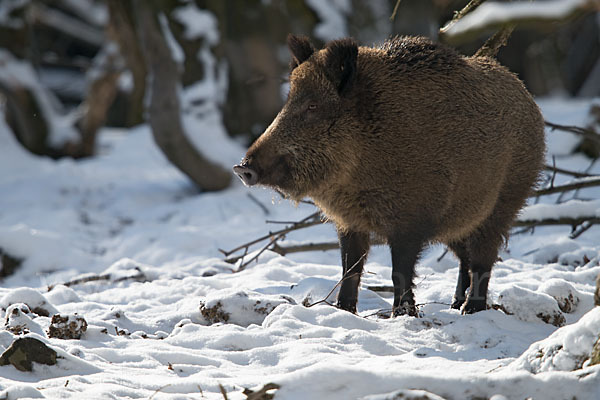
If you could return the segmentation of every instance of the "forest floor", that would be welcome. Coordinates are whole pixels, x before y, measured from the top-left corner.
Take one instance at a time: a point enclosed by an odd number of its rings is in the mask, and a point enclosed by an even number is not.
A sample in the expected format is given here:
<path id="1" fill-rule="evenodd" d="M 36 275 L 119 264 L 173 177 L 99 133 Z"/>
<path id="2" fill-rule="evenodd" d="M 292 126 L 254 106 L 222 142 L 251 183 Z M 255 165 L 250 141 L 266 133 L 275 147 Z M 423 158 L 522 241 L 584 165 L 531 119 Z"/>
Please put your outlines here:
<path id="1" fill-rule="evenodd" d="M 244 399 L 243 389 L 257 390 L 269 383 L 278 384 L 275 399 L 505 399 L 600 399 L 600 366 L 589 366 L 586 360 L 600 331 L 600 310 L 593 308 L 594 282 L 600 271 L 600 225 L 570 240 L 571 226 L 538 227 L 532 232 L 513 234 L 493 272 L 488 302 L 502 307 L 464 316 L 449 308 L 458 272 L 457 260 L 440 245 L 427 249 L 417 267 L 416 296 L 422 316 L 386 319 L 376 313 L 391 308 L 391 294 L 371 291 L 366 287 L 391 285 L 390 255 L 385 247 L 374 248 L 366 264 L 356 316 L 326 304 L 304 307 L 325 297 L 341 278 L 339 251 L 297 253 L 284 257 L 267 250 L 240 272 L 232 272 L 238 265 L 226 263 L 219 249 L 230 249 L 283 226 L 265 220 L 298 221 L 316 211 L 309 203 L 296 206 L 266 189 L 247 189 L 238 182 L 224 192 L 198 194 L 189 181 L 168 162 L 154 144 L 146 125 L 130 130 L 104 129 L 99 137 L 99 156 L 85 160 L 51 160 L 24 153 L 4 125 L 0 125 L 0 250 L 21 262 L 15 273 L 0 281 L 0 354 L 20 335 L 39 339 L 57 352 L 57 365 L 33 364 L 33 372 L 18 371 L 13 365 L 0 366 L 0 399 L 35 397 L 91 399 L 102 398 L 186 399 L 215 398 Z M 544 196 L 538 205 L 530 205 L 523 215 L 541 219 L 559 213 L 600 215 L 600 188 L 590 188 L 562 195 Z M 197 143 L 214 147 L 206 152 L 229 167 L 243 156 L 246 148 L 226 139 L 218 118 L 204 117 L 186 122 Z M 547 130 L 549 163 L 565 169 L 600 174 L 600 164 L 572 152 L 579 139 L 570 133 Z M 539 100 L 546 120 L 566 125 L 585 125 L 590 101 Z M 52 314 L 84 317 L 88 327 L 79 339 L 65 339 L 49 334 Z M 291 232 L 283 243 L 293 244 L 336 240 L 334 227 L 328 224 Z M 556 174 L 555 186 L 574 179 L 568 175 Z M 261 246 L 251 248 L 247 261 Z"/>

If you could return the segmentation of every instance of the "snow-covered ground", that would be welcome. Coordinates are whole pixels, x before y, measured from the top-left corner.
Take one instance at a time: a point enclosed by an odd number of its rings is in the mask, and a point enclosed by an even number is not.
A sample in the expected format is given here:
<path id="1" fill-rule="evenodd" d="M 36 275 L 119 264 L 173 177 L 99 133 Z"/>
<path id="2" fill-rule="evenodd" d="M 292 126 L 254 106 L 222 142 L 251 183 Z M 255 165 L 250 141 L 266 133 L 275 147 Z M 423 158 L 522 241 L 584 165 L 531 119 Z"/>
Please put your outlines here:
<path id="1" fill-rule="evenodd" d="M 574 240 L 568 238 L 570 226 L 546 227 L 512 237 L 493 273 L 489 303 L 499 304 L 509 315 L 497 308 L 464 317 L 449 308 L 458 270 L 456 260 L 449 254 L 437 261 L 444 249 L 434 245 L 419 262 L 416 297 L 424 317 L 379 318 L 373 313 L 390 307 L 391 296 L 365 288 L 372 285 L 391 285 L 388 249 L 375 247 L 367 263 L 356 316 L 324 304 L 308 308 L 303 305 L 324 298 L 341 276 L 338 251 L 300 253 L 283 257 L 267 251 L 240 273 L 234 273 L 218 249 L 229 249 L 282 226 L 265 224 L 265 220 L 298 221 L 315 211 L 309 204 L 292 205 L 266 189 L 247 189 L 236 181 L 232 188 L 219 193 L 198 194 L 186 178 L 168 163 L 153 143 L 147 126 L 128 131 L 104 129 L 100 137 L 100 155 L 91 159 L 53 161 L 28 155 L 15 142 L 2 121 L 0 125 L 0 249 L 25 261 L 17 272 L 1 282 L 0 295 L 0 354 L 20 334 L 41 339 L 59 354 L 57 366 L 34 365 L 34 372 L 20 372 L 11 365 L 0 367 L 0 399 L 31 397 L 91 399 L 102 398 L 188 399 L 222 398 L 220 384 L 230 399 L 242 399 L 244 388 L 258 389 L 269 382 L 279 384 L 275 399 L 390 399 L 394 398 L 449 399 L 600 399 L 600 366 L 588 367 L 585 360 L 600 331 L 600 310 L 593 308 L 594 281 L 600 270 L 600 227 L 593 227 Z M 210 156 L 230 166 L 244 154 L 243 146 L 225 140 L 223 128 L 213 112 L 198 119 L 187 119 L 186 125 L 199 144 L 212 145 Z M 554 153 L 558 167 L 600 174 L 600 166 L 579 155 L 569 155 L 578 141 L 571 134 L 548 131 L 549 164 Z M 555 123 L 584 125 L 589 101 L 540 100 L 546 118 Z M 47 333 L 54 313 L 83 317 L 88 325 L 80 339 L 61 339 Z M 289 242 L 335 241 L 334 227 L 323 225 L 288 234 Z M 600 189 L 584 189 L 576 195 L 583 200 L 600 199 Z M 541 218 L 558 209 L 530 208 L 527 217 Z M 92 274 L 101 280 L 67 286 L 60 284 Z M 557 195 L 542 199 L 542 204 L 555 204 Z M 558 174 L 555 186 L 572 179 Z M 571 215 L 578 203 L 562 206 Z M 586 212 L 599 213 L 598 202 Z"/>

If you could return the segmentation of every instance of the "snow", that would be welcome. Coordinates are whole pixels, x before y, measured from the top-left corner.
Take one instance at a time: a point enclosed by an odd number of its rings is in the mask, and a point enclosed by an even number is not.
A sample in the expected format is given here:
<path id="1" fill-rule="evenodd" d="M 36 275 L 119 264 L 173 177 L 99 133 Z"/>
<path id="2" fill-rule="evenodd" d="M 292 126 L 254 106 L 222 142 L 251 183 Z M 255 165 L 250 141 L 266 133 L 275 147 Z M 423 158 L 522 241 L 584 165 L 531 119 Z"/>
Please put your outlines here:
<path id="1" fill-rule="evenodd" d="M 205 38 L 208 42 L 209 45 L 213 46 L 217 44 L 219 39 L 219 35 L 217 27 L 218 24 L 216 18 L 211 12 L 198 8 L 194 2 L 189 2 L 189 3 L 174 9 L 171 16 L 184 26 L 184 39 L 191 40 L 201 38 Z"/>
<path id="2" fill-rule="evenodd" d="M 163 35 L 171 52 L 172 57 L 175 62 L 182 65 L 185 60 L 185 55 L 183 50 L 180 45 L 174 37 L 169 27 L 168 20 L 164 14 L 159 14 L 158 18 Z"/>
<path id="3" fill-rule="evenodd" d="M 463 17 L 446 32 L 449 36 L 461 34 L 468 31 L 482 28 L 490 25 L 506 23 L 518 19 L 525 19 L 529 18 L 555 20 L 564 18 L 572 13 L 577 9 L 585 7 L 589 3 L 591 7 L 593 3 L 598 3 L 594 0 L 548 0 L 536 2 L 522 1 L 509 3 L 491 2 L 486 2 L 482 4 L 473 11 Z"/>
<path id="4" fill-rule="evenodd" d="M 600 330 L 600 308 L 596 307 L 585 315 L 577 323 L 561 328 L 545 339 L 532 344 L 529 349 L 510 365 L 508 369 L 519 370 L 524 369 L 537 374 L 549 371 L 572 371 L 581 367 L 589 356 L 590 350 L 598 338 Z M 589 368 L 597 371 L 600 366 Z"/>
<path id="5" fill-rule="evenodd" d="M 352 5 L 350 0 L 332 0 L 328 1 L 314 0 L 306 0 L 306 4 L 316 13 L 320 21 L 316 26 L 314 30 L 314 36 L 324 41 L 336 39 L 348 36 L 345 16 L 352 12 Z"/>
<path id="6" fill-rule="evenodd" d="M 35 97 L 48 123 L 48 143 L 54 147 L 59 147 L 69 141 L 77 139 L 79 136 L 76 130 L 73 126 L 74 114 L 61 113 L 57 108 L 58 103 L 51 93 L 43 87 L 35 76 L 35 73 L 31 65 L 27 62 L 16 59 L 11 53 L 4 49 L 0 49 L 0 82 L 12 89 L 22 87 L 29 89 Z"/>
<path id="7" fill-rule="evenodd" d="M 11 14 L 12 12 L 21 8 L 28 4 L 29 0 L 11 0 L 7 1 L 0 2 L 0 25 L 3 26 L 15 29 L 21 28 L 23 24 L 22 20 L 15 18 L 11 18 Z"/>
<path id="8" fill-rule="evenodd" d="M 534 220 L 538 221 L 544 219 L 575 218 L 600 216 L 600 200 L 589 201 L 575 200 L 571 200 L 560 204 L 538 204 L 527 207 L 520 215 L 520 220 Z M 591 178 L 583 178 L 576 181 L 578 182 L 585 182 Z"/>
<path id="9" fill-rule="evenodd" d="M 20 372 L 12 366 L 0 366 L 0 398 L 151 398 L 156 399 L 221 398 L 220 384 L 232 399 L 243 399 L 243 388 L 259 389 L 270 381 L 279 385 L 276 399 L 306 399 L 491 398 L 495 400 L 533 398 L 600 399 L 600 367 L 587 365 L 585 360 L 600 331 L 600 310 L 593 308 L 594 281 L 599 272 L 599 227 L 593 227 L 575 239 L 569 239 L 570 226 L 538 227 L 533 234 L 513 234 L 492 274 L 488 303 L 496 308 L 465 317 L 449 307 L 458 274 L 457 260 L 449 254 L 438 261 L 444 247 L 432 246 L 419 261 L 416 295 L 423 317 L 378 318 L 377 311 L 391 309 L 391 294 L 367 290 L 368 286 L 391 285 L 390 255 L 385 247 L 374 248 L 367 262 L 359 296 L 357 316 L 322 303 L 306 307 L 325 298 L 340 279 L 339 251 L 297 253 L 284 257 L 268 250 L 241 272 L 233 272 L 240 264 L 228 264 L 218 249 L 230 249 L 281 226 L 265 224 L 265 220 L 300 220 L 315 211 L 310 204 L 293 205 L 267 189 L 247 189 L 237 181 L 226 191 L 202 194 L 162 156 L 145 124 L 131 129 L 103 129 L 99 136 L 99 154 L 91 159 L 54 161 L 24 152 L 0 117 L 0 249 L 24 261 L 15 274 L 3 279 L 0 291 L 0 353 L 19 336 L 37 337 L 60 355 L 56 366 L 34 365 L 34 372 Z M 183 91 L 184 123 L 195 145 L 227 168 L 240 160 L 246 148 L 228 139 L 213 97 L 219 88 L 207 81 Z M 587 188 L 558 201 L 558 195 L 545 196 L 522 213 L 540 218 L 559 211 L 569 215 L 597 210 L 600 188 Z M 552 99 L 538 101 L 548 120 L 565 124 L 584 124 L 588 103 Z M 49 337 L 49 328 L 56 313 L 75 323 L 82 316 L 88 325 L 80 340 Z M 323 225 L 288 234 L 289 243 L 335 241 L 334 227 Z M 600 167 L 581 156 L 563 152 L 556 162 L 559 167 L 599 174 Z M 548 131 L 550 149 L 569 134 Z M 554 184 L 564 184 L 573 178 L 558 174 Z M 572 110 L 578 117 L 560 114 L 562 109 Z M 208 100 L 196 107 L 194 99 Z"/>

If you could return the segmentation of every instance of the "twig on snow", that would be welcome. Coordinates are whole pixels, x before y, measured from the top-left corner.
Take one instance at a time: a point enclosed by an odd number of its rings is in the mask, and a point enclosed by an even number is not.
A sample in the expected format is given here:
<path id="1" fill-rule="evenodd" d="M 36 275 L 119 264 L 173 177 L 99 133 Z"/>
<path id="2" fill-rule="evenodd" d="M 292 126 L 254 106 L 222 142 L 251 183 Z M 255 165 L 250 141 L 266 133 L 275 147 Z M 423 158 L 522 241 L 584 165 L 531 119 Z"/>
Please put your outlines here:
<path id="1" fill-rule="evenodd" d="M 316 213 L 311 214 L 303 219 L 283 229 L 277 231 L 271 232 L 263 236 L 241 245 L 233 249 L 228 251 L 221 249 L 218 250 L 227 257 L 236 252 L 243 249 L 247 249 L 251 246 L 260 242 L 268 239 L 275 235 L 284 235 L 289 232 L 320 224 L 321 222 L 319 218 L 316 218 L 321 214 L 318 212 L 314 212 Z M 227 262 L 233 263 L 240 259 L 239 258 L 232 259 L 226 259 Z"/>
<path id="2" fill-rule="evenodd" d="M 327 300 L 339 285 L 344 281 L 349 278 L 354 274 L 350 274 L 356 266 L 366 257 L 366 253 L 365 253 L 353 264 L 351 268 L 350 268 L 344 273 L 342 277 L 330 291 L 322 300 L 317 301 L 317 302 L 306 305 L 307 309 L 308 308 L 315 306 L 315 305 L 325 303 L 333 306 L 335 306 L 327 301 Z"/>
<path id="3" fill-rule="evenodd" d="M 545 121 L 545 125 L 549 127 L 553 130 L 558 130 L 570 132 L 581 136 L 587 139 L 600 143 L 600 134 L 592 129 L 575 126 L 558 124 L 547 121 Z"/>
<path id="4" fill-rule="evenodd" d="M 271 250 L 283 256 L 292 253 L 310 251 L 324 251 L 331 250 L 339 248 L 339 243 L 336 241 L 330 241 L 332 242 L 311 243 L 296 245 L 292 245 L 282 246 L 276 243 L 275 242 Z"/>
<path id="5" fill-rule="evenodd" d="M 580 180 L 576 181 L 566 184 L 557 186 L 553 186 L 543 189 L 539 189 L 534 192 L 533 196 L 539 196 L 552 194 L 556 193 L 565 192 L 589 187 L 600 186 L 600 176 L 595 176 L 587 179 Z"/>
<path id="6" fill-rule="evenodd" d="M 228 400 L 227 392 L 226 390 L 220 382 L 219 384 L 219 388 L 224 400 Z"/>
<path id="7" fill-rule="evenodd" d="M 545 165 L 545 170 L 566 175 L 568 175 L 579 178 L 585 178 L 594 176 L 598 176 L 596 175 L 592 175 L 584 172 L 580 172 L 572 171 L 564 169 L 557 167 L 554 165 Z"/>
<path id="8" fill-rule="evenodd" d="M 62 283 L 58 283 L 54 284 L 48 286 L 47 290 L 48 292 L 54 289 L 58 285 L 63 285 L 69 287 L 85 283 L 99 281 L 111 281 L 111 274 L 104 274 L 100 275 L 92 275 L 74 279 L 70 281 Z M 127 280 L 146 280 L 145 274 L 136 266 L 137 273 L 130 276 L 126 276 L 114 279 L 111 283 L 115 283 Z"/>

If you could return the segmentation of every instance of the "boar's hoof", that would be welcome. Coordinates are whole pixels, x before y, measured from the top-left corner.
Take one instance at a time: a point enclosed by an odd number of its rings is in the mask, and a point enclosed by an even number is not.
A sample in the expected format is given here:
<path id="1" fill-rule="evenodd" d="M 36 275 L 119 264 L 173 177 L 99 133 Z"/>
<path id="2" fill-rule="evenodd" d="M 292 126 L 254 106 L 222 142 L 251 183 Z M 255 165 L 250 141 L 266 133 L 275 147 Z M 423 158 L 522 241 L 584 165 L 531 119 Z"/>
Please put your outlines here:
<path id="1" fill-rule="evenodd" d="M 454 298 L 450 308 L 460 310 L 463 305 L 465 301 L 465 299 L 460 299 Z"/>
<path id="2" fill-rule="evenodd" d="M 247 165 L 241 164 L 243 165 L 237 165 L 233 167 L 233 170 L 237 175 L 243 182 L 246 186 L 251 186 L 256 184 L 258 180 L 258 173 Z"/>
<path id="3" fill-rule="evenodd" d="M 419 315 L 418 310 L 415 304 L 405 301 L 399 306 L 394 308 L 392 312 L 392 317 L 398 317 L 396 316 L 406 315 L 414 317 L 418 317 Z"/>
<path id="4" fill-rule="evenodd" d="M 465 315 L 466 314 L 471 314 L 488 309 L 485 301 L 477 300 L 467 300 L 464 304 L 461 309 L 461 314 Z"/>
<path id="5" fill-rule="evenodd" d="M 348 311 L 354 314 L 356 314 L 357 311 L 356 306 L 356 301 L 352 302 L 353 301 L 346 301 L 338 300 L 336 307 L 343 310 Z"/>

